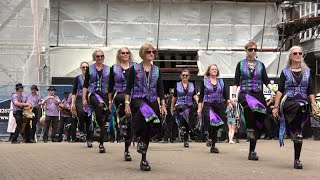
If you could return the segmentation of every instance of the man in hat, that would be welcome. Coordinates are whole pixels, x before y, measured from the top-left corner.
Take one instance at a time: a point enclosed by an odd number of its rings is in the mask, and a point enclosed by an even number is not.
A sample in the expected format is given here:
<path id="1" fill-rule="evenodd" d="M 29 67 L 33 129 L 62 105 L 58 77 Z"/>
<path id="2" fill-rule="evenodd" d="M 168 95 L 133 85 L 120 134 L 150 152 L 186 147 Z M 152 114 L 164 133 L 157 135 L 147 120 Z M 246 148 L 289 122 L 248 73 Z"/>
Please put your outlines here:
<path id="1" fill-rule="evenodd" d="M 23 106 L 28 106 L 29 104 L 23 102 L 23 96 L 22 94 L 24 90 L 24 86 L 20 83 L 16 84 L 16 92 L 11 95 L 11 99 L 13 106 L 12 105 L 13 114 L 15 118 L 16 122 L 17 125 L 14 133 L 12 139 L 12 144 L 15 144 L 19 143 L 17 139 L 22 128 L 22 110 Z"/>
<path id="2" fill-rule="evenodd" d="M 54 86 L 49 86 L 48 90 L 47 88 L 48 93 L 48 97 L 47 95 L 43 100 L 41 104 L 45 106 L 46 115 L 45 120 L 45 127 L 43 135 L 43 140 L 45 144 L 48 140 L 48 133 L 50 125 L 51 123 L 52 125 L 52 131 L 51 136 L 52 142 L 57 142 L 56 133 L 57 133 L 59 116 L 59 109 L 58 104 L 59 106 L 60 101 L 59 97 L 55 95 L 55 90 L 56 90 Z"/>
<path id="3" fill-rule="evenodd" d="M 40 95 L 36 92 L 39 91 L 37 86 L 36 85 L 32 85 L 31 88 L 31 93 L 28 94 L 25 99 L 26 103 L 30 104 L 32 107 L 33 108 L 32 111 L 33 112 L 35 116 L 31 119 L 31 126 L 30 128 L 30 123 L 27 123 L 26 128 L 25 138 L 26 142 L 33 143 L 35 143 L 35 136 L 37 125 L 37 121 L 39 120 L 40 116 L 40 101 L 41 103 Z"/>
<path id="4" fill-rule="evenodd" d="M 61 118 L 59 122 L 59 130 L 58 128 L 59 136 L 58 141 L 60 142 L 63 140 L 62 135 L 67 124 L 71 123 L 71 100 L 72 102 L 71 94 L 67 91 L 65 91 L 64 94 L 64 98 L 59 105 L 59 109 L 61 113 Z M 75 142 L 76 142 L 75 132 L 71 134 L 71 130 L 73 130 L 74 124 L 75 123 L 72 123 L 73 127 L 72 128 L 70 127 L 67 128 L 67 138 L 68 142 Z M 71 140 L 71 136 L 72 136 L 72 141 Z"/>

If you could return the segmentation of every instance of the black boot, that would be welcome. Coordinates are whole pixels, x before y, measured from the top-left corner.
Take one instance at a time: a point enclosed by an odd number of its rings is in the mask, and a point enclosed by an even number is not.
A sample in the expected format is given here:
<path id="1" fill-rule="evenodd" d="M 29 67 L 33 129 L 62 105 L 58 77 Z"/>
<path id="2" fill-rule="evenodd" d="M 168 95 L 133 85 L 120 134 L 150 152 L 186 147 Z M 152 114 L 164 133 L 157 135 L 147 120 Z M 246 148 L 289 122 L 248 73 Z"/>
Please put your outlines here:
<path id="1" fill-rule="evenodd" d="M 149 165 L 148 161 L 144 160 L 146 161 L 141 161 L 140 166 L 140 170 L 145 171 L 150 171 L 151 169 L 150 165 Z"/>
<path id="2" fill-rule="evenodd" d="M 255 151 L 251 151 L 250 153 L 249 151 L 248 160 L 258 161 L 259 157 L 258 157 L 256 152 Z"/>
<path id="3" fill-rule="evenodd" d="M 300 160 L 298 159 L 297 158 L 294 162 L 294 168 L 297 169 L 303 169 L 303 166 Z"/>
<path id="4" fill-rule="evenodd" d="M 129 152 L 124 152 L 124 160 L 127 161 L 132 161 L 132 159 Z"/>
<path id="5" fill-rule="evenodd" d="M 219 152 L 218 148 L 217 148 L 213 146 L 212 146 L 210 150 L 210 153 L 219 153 Z"/>
<path id="6" fill-rule="evenodd" d="M 88 148 L 92 148 L 92 146 L 93 146 L 91 141 L 87 141 L 87 146 Z"/>
<path id="7" fill-rule="evenodd" d="M 102 143 L 101 145 L 100 143 L 99 148 L 99 153 L 105 153 L 105 149 Z"/>
<path id="8" fill-rule="evenodd" d="M 184 141 L 184 147 L 187 148 L 189 147 L 189 145 L 188 141 Z"/>

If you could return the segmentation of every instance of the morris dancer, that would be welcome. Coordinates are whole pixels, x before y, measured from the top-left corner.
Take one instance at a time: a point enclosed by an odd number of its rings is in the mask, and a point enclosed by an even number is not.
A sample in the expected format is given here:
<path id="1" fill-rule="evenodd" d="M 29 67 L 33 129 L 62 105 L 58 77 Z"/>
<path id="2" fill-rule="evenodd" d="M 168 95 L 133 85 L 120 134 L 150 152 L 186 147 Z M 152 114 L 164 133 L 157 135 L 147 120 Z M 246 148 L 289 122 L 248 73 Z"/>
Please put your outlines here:
<path id="1" fill-rule="evenodd" d="M 137 151 L 142 154 L 142 157 L 140 165 L 140 169 L 143 171 L 150 171 L 151 167 L 146 159 L 147 150 L 149 145 L 150 138 L 156 134 L 155 129 L 160 126 L 160 108 L 162 116 L 167 114 L 165 105 L 163 85 L 161 75 L 159 68 L 151 63 L 154 60 L 156 51 L 154 47 L 150 44 L 145 44 L 140 48 L 139 55 L 143 60 L 142 62 L 131 67 L 129 73 L 127 85 L 125 93 L 125 111 L 127 115 L 131 114 L 131 108 L 133 113 L 133 122 L 136 135 L 138 139 Z M 159 109 L 159 103 L 157 99 L 159 97 L 161 102 L 161 106 Z M 132 99 L 130 108 L 130 95 Z"/>
<path id="2" fill-rule="evenodd" d="M 313 115 L 317 113 L 314 91 L 311 78 L 310 70 L 304 62 L 303 57 L 302 49 L 298 46 L 294 46 L 289 50 L 289 54 L 287 62 L 287 67 L 282 70 L 280 77 L 279 86 L 275 101 L 275 105 L 272 112 L 275 117 L 279 117 L 279 107 L 281 116 L 280 121 L 280 129 L 279 136 L 280 146 L 284 146 L 283 138 L 285 130 L 287 130 L 287 134 L 291 135 L 291 138 L 294 144 L 294 169 L 302 169 L 303 166 L 300 160 L 300 156 L 302 147 L 303 138 L 302 133 L 304 126 L 310 115 L 310 104 Z"/>
<path id="3" fill-rule="evenodd" d="M 232 109 L 232 104 L 228 97 L 227 88 L 225 87 L 223 79 L 217 77 L 220 75 L 217 65 L 213 64 L 208 66 L 204 79 L 200 86 L 200 94 L 199 98 L 198 111 L 197 111 L 199 116 L 203 113 L 205 126 L 205 130 L 208 135 L 209 132 L 209 138 L 207 142 L 207 146 L 211 148 L 209 153 L 220 153 L 217 147 L 214 146 L 217 141 L 217 130 L 223 126 L 226 121 L 225 110 L 225 102 Z"/>
<path id="4" fill-rule="evenodd" d="M 134 65 L 133 60 L 132 54 L 128 48 L 124 47 L 119 49 L 116 57 L 117 63 L 111 67 L 110 75 L 109 90 L 108 96 L 109 100 L 114 99 L 115 102 L 109 101 L 109 109 L 115 112 L 112 113 L 113 117 L 110 117 L 110 125 L 111 123 L 111 119 L 115 120 L 119 119 L 118 126 L 120 126 L 120 132 L 119 137 L 123 136 L 125 140 L 125 144 L 124 159 L 126 161 L 131 161 L 132 159 L 129 152 L 129 148 L 131 141 L 131 118 L 125 114 L 125 93 L 127 81 L 129 73 L 129 68 Z"/>
<path id="5" fill-rule="evenodd" d="M 109 115 L 108 104 L 108 97 L 107 95 L 108 91 L 109 79 L 110 67 L 104 64 L 103 63 L 105 57 L 103 51 L 99 49 L 93 52 L 92 57 L 95 62 L 94 64 L 90 65 L 85 74 L 85 79 L 83 87 L 83 97 L 82 95 L 83 106 L 89 105 L 92 113 L 91 116 L 92 120 L 90 126 L 92 131 L 93 122 L 97 121 L 100 129 L 100 134 L 99 143 L 100 141 L 99 150 L 100 153 L 105 153 L 105 148 L 103 144 L 105 136 L 105 123 L 106 119 Z"/>
<path id="6" fill-rule="evenodd" d="M 198 97 L 196 93 L 196 89 L 193 83 L 188 81 L 189 79 L 190 74 L 189 70 L 186 69 L 182 71 L 181 76 L 182 81 L 176 83 L 176 87 L 175 87 L 173 96 L 171 100 L 171 106 L 170 111 L 172 116 L 173 115 L 175 110 L 179 120 L 182 127 L 182 132 L 184 140 L 184 147 L 189 147 L 188 139 L 190 131 L 190 117 L 193 103 L 193 99 L 197 104 L 198 102 Z"/>
<path id="7" fill-rule="evenodd" d="M 249 151 L 248 160 L 258 160 L 257 152 L 256 154 L 255 149 L 258 136 L 258 130 L 262 128 L 263 123 L 266 116 L 266 103 L 262 88 L 263 82 L 271 92 L 271 95 L 274 96 L 275 94 L 273 90 L 268 77 L 266 71 L 264 64 L 260 61 L 256 59 L 257 46 L 255 42 L 250 42 L 245 45 L 246 54 L 247 54 L 246 59 L 240 61 L 237 65 L 235 75 L 235 80 L 233 88 L 232 98 L 236 98 L 236 91 L 239 85 L 240 87 L 240 91 L 238 97 L 238 101 L 243 108 L 242 115 L 241 117 L 245 116 L 242 120 L 244 128 L 247 127 L 247 137 L 250 142 L 250 147 Z"/>

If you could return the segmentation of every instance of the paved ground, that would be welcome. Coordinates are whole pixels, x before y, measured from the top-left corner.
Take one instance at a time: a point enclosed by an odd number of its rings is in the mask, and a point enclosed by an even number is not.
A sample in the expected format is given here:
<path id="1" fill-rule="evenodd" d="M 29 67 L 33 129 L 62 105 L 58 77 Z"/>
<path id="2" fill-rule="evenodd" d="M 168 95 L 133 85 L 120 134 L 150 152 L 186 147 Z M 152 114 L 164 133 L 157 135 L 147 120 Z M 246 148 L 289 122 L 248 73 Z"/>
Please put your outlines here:
<path id="1" fill-rule="evenodd" d="M 301 159 L 304 166 L 304 170 L 297 170 L 293 169 L 293 143 L 286 139 L 285 147 L 279 148 L 278 141 L 258 141 L 257 151 L 260 158 L 258 162 L 247 161 L 248 145 L 243 139 L 239 144 L 218 143 L 217 145 L 220 150 L 220 154 L 210 154 L 208 149 L 204 143 L 191 143 L 188 149 L 182 147 L 182 143 L 152 143 L 149 150 L 148 159 L 152 168 L 151 172 L 143 172 L 139 170 L 140 154 L 137 153 L 135 147 L 131 148 L 132 162 L 123 162 L 122 157 L 124 143 L 116 144 L 106 143 L 106 148 L 107 152 L 99 155 L 96 142 L 92 149 L 88 149 L 84 143 L 77 143 L 73 144 L 65 143 L 54 143 L 20 144 L 0 143 L 0 179 L 46 179 L 48 180 L 55 179 L 127 179 L 140 180 L 145 179 L 154 180 L 163 179 L 167 180 L 172 179 L 186 179 L 190 180 L 197 179 L 282 179 L 320 179 L 320 142 L 311 140 L 304 141 L 303 149 Z"/>

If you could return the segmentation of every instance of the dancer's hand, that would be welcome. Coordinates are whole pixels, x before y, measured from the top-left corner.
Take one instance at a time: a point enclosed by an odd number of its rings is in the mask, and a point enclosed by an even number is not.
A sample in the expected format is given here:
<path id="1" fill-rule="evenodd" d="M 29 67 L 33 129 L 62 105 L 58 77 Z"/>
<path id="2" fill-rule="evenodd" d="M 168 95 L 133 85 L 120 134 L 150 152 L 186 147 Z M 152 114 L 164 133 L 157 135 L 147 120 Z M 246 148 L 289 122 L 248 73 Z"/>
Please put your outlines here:
<path id="1" fill-rule="evenodd" d="M 125 111 L 126 115 L 130 115 L 131 113 L 131 109 L 129 104 L 125 104 Z"/>
<path id="2" fill-rule="evenodd" d="M 174 114 L 175 109 L 174 108 L 170 108 L 170 111 L 171 115 L 175 115 Z"/>
<path id="3" fill-rule="evenodd" d="M 87 105 L 87 101 L 84 97 L 82 100 L 83 105 Z"/>
<path id="4" fill-rule="evenodd" d="M 166 114 L 167 116 L 167 111 L 165 106 L 161 106 L 161 114 L 165 116 Z"/>
<path id="5" fill-rule="evenodd" d="M 199 116 L 202 114 L 202 110 L 198 108 L 197 113 L 198 117 Z"/>
<path id="6" fill-rule="evenodd" d="M 272 109 L 272 113 L 275 118 L 278 118 L 279 116 L 279 108 L 277 107 Z"/>

